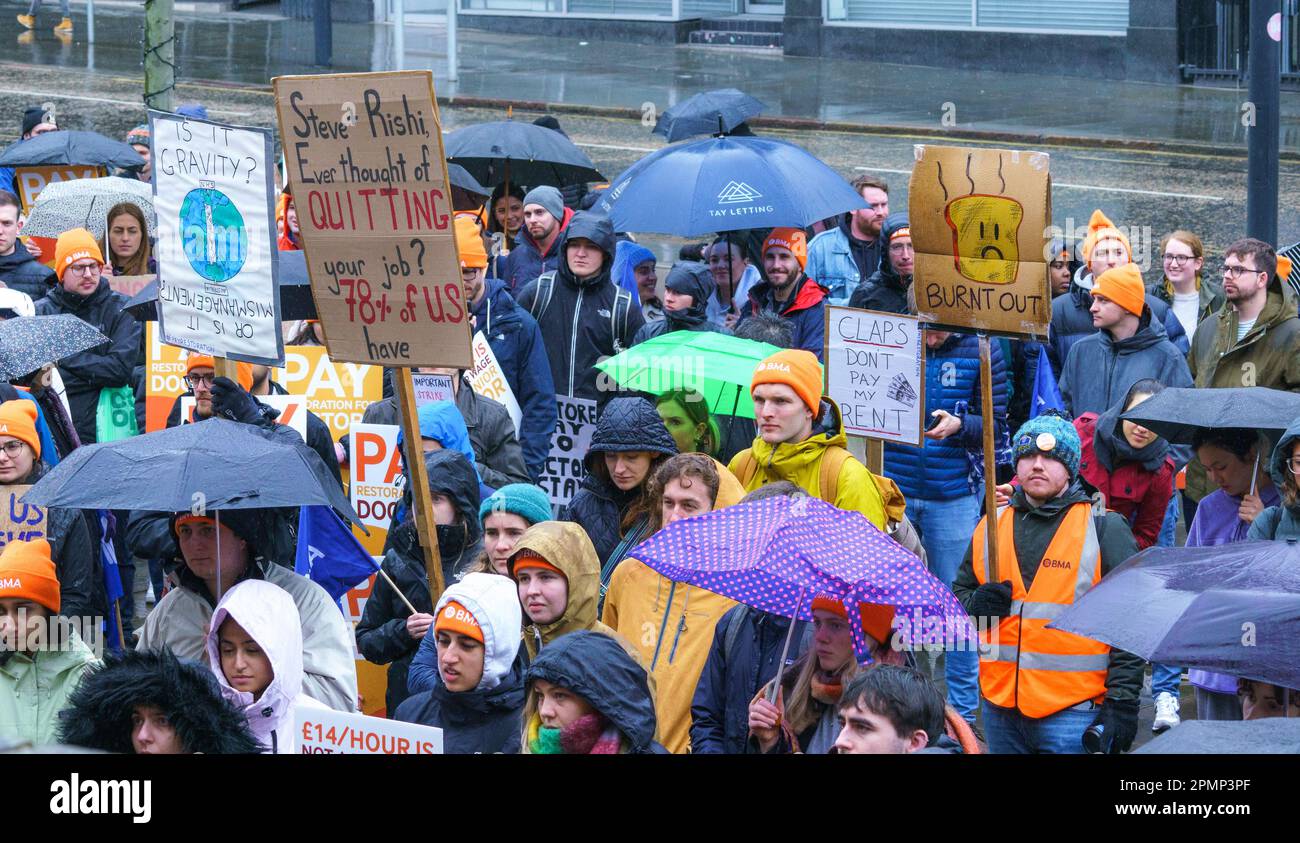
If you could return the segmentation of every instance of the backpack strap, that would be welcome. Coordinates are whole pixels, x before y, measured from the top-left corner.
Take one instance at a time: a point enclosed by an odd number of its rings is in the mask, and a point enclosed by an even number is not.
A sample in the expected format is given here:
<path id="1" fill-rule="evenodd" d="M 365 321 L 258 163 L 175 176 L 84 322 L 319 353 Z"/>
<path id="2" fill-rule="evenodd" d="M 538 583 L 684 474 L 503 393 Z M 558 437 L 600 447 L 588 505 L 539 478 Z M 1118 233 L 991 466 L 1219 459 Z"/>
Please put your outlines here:
<path id="1" fill-rule="evenodd" d="M 553 295 L 555 283 L 555 271 L 541 274 L 537 280 L 538 286 L 529 310 L 532 316 L 539 321 L 549 306 Z"/>
<path id="2" fill-rule="evenodd" d="M 753 610 L 745 604 L 738 604 L 733 614 L 723 640 L 722 654 L 725 664 L 731 664 L 736 644 L 748 619 L 748 614 Z"/>
<path id="3" fill-rule="evenodd" d="M 621 339 L 626 333 L 631 302 L 631 294 L 621 287 L 616 290 L 616 296 L 611 311 L 611 331 L 613 347 L 615 354 L 626 350 Z"/>
<path id="4" fill-rule="evenodd" d="M 758 465 L 756 457 L 754 456 L 752 448 L 747 448 L 737 454 L 740 460 L 737 469 L 736 476 L 742 487 L 747 487 L 750 481 L 756 473 Z"/>
<path id="5" fill-rule="evenodd" d="M 839 476 L 844 465 L 852 456 L 851 452 L 841 446 L 831 446 L 826 449 L 821 461 L 819 484 L 820 499 L 828 503 L 835 504 L 837 497 Z"/>

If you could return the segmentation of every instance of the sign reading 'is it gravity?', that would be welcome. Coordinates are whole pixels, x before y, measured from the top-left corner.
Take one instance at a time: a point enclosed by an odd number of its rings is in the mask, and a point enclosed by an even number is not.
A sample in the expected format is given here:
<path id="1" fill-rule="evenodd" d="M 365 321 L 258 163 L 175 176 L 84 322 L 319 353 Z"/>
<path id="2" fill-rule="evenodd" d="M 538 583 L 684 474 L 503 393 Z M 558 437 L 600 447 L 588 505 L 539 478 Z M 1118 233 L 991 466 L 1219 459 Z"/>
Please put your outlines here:
<path id="1" fill-rule="evenodd" d="M 269 130 L 230 126 L 151 110 L 149 114 L 154 164 L 154 202 L 158 220 L 158 292 L 160 332 L 164 342 L 205 354 L 274 366 L 283 365 L 284 349 L 280 326 L 273 210 L 272 138 Z"/>

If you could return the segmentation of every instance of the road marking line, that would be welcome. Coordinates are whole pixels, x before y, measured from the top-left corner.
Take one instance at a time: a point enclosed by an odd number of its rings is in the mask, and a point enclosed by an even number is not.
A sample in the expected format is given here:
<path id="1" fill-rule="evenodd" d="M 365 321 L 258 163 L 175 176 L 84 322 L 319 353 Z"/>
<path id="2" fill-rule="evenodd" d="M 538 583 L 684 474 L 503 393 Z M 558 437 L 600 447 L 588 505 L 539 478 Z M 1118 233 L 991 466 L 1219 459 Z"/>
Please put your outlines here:
<path id="1" fill-rule="evenodd" d="M 1225 201 L 1224 197 L 1219 196 L 1145 190 L 1058 182 L 1053 181 L 1052 186 L 1062 188 L 1144 195 L 1173 198 L 1193 199 L 1211 201 Z M 880 172 L 910 175 L 911 171 L 898 169 L 856 166 L 854 170 L 863 171 Z"/>
<path id="2" fill-rule="evenodd" d="M 79 101 L 112 104 L 136 107 L 143 107 L 143 101 L 126 101 L 106 98 L 46 92 L 35 92 L 22 90 L 0 89 L 0 94 L 7 94 L 31 97 L 47 97 Z M 211 114 L 223 114 L 244 117 L 253 117 L 253 112 L 236 111 L 212 108 L 207 110 Z"/>
<path id="3" fill-rule="evenodd" d="M 650 148 L 592 143 L 577 141 L 573 142 L 578 146 L 619 151 L 626 151 L 646 153 L 655 152 L 659 150 L 655 148 Z"/>

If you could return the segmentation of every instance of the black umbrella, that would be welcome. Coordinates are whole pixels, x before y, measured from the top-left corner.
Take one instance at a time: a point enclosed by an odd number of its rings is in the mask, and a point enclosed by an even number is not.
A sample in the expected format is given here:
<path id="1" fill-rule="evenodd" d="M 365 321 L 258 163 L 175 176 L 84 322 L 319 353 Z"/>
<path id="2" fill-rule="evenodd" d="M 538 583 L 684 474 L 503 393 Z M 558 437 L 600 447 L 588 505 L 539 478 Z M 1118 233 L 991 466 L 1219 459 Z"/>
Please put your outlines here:
<path id="1" fill-rule="evenodd" d="M 1300 753 L 1300 718 L 1273 717 L 1248 721 L 1186 721 L 1175 728 L 1170 729 L 1141 747 L 1134 750 L 1134 754 L 1293 754 Z"/>
<path id="2" fill-rule="evenodd" d="M 69 314 L 28 316 L 9 319 L 0 322 L 0 381 L 6 382 L 21 378 L 46 365 L 109 342 L 109 338 L 78 317 Z"/>
<path id="3" fill-rule="evenodd" d="M 1121 565 L 1048 625 L 1131 652 L 1149 661 L 1198 668 L 1300 689 L 1300 545 L 1284 542 L 1258 541 L 1197 548 L 1149 548 Z"/>
<path id="4" fill-rule="evenodd" d="M 513 184 L 564 186 L 605 180 L 589 157 L 562 133 L 537 125 L 508 120 L 471 125 L 455 130 L 444 138 L 447 161 L 461 166 L 480 183 L 494 185 L 508 179 Z"/>
<path id="5" fill-rule="evenodd" d="M 1217 389 L 1169 388 L 1151 397 L 1133 409 L 1122 414 L 1120 418 L 1141 424 L 1174 444 L 1189 444 L 1197 428 L 1245 428 L 1273 432 L 1275 438 L 1300 417 L 1300 394 L 1262 387 Z"/>
<path id="6" fill-rule="evenodd" d="M 143 166 L 144 160 L 130 145 L 95 132 L 62 130 L 45 133 L 30 139 L 13 144 L 0 155 L 0 166 L 20 167 L 68 164 L 79 165 L 96 165 L 118 168 Z"/>
<path id="7" fill-rule="evenodd" d="M 328 505 L 354 523 L 361 524 L 336 481 L 318 455 L 306 445 L 260 427 L 214 418 L 107 443 L 93 444 L 76 449 L 30 489 L 23 498 L 25 503 L 81 509 L 123 509 L 174 512 L 190 510 L 197 504 L 209 510 L 290 507 L 313 505 Z"/>
<path id="8" fill-rule="evenodd" d="M 281 320 L 288 321 L 318 318 L 311 290 L 305 259 L 305 252 L 291 250 L 278 252 L 278 269 L 280 292 Z M 156 280 L 149 283 L 127 302 L 124 308 L 140 322 L 157 321 L 157 306 L 158 286 Z"/>
<path id="9" fill-rule="evenodd" d="M 491 193 L 491 189 L 483 187 L 461 164 L 448 163 L 448 173 L 451 184 L 477 196 L 488 197 Z"/>
<path id="10" fill-rule="evenodd" d="M 735 88 L 729 88 L 703 92 L 667 109 L 659 117 L 651 134 L 663 135 L 670 143 L 687 138 L 702 135 L 727 134 L 744 122 L 762 113 L 766 108 L 764 103 Z"/>

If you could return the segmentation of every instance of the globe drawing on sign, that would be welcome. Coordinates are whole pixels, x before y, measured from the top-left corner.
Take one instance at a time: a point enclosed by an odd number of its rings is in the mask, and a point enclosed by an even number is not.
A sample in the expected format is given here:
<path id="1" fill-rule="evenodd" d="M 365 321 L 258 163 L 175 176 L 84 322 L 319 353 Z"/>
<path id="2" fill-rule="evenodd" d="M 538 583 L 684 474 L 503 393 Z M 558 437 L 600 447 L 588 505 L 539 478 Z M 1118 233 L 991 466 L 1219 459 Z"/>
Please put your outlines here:
<path id="1" fill-rule="evenodd" d="M 193 270 L 208 281 L 220 283 L 228 281 L 241 271 L 247 256 L 248 233 L 242 215 L 230 198 L 209 183 L 201 183 L 200 187 L 191 190 L 182 201 L 179 214 L 185 254 Z"/>

